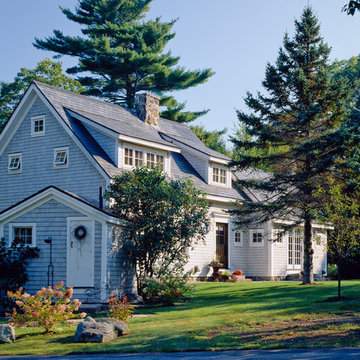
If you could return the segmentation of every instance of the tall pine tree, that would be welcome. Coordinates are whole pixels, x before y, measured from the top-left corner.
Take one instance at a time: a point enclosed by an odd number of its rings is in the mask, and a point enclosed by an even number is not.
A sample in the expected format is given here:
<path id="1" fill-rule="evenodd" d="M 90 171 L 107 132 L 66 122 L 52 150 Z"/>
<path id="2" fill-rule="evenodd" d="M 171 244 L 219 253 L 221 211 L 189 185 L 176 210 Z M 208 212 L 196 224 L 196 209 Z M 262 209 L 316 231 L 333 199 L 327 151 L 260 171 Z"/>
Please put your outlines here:
<path id="1" fill-rule="evenodd" d="M 55 30 L 54 35 L 43 40 L 35 39 L 34 46 L 40 49 L 52 51 L 62 55 L 68 55 L 78 58 L 78 65 L 67 70 L 71 74 L 91 74 L 91 76 L 79 76 L 79 81 L 88 89 L 87 94 L 104 98 L 112 102 L 133 108 L 135 95 L 141 91 L 150 91 L 162 96 L 166 95 L 160 104 L 169 108 L 164 115 L 173 120 L 181 122 L 190 122 L 207 111 L 183 112 L 184 104 L 178 103 L 168 92 L 186 89 L 205 82 L 213 73 L 210 69 L 190 71 L 178 66 L 180 58 L 172 56 L 171 52 L 164 50 L 168 43 L 176 35 L 171 31 L 175 21 L 161 22 L 159 17 L 154 20 L 143 20 L 152 0 L 80 0 L 74 13 L 68 9 L 61 9 L 68 19 L 82 25 L 83 38 L 64 35 L 61 31 Z"/>
<path id="2" fill-rule="evenodd" d="M 273 153 L 258 151 L 253 155 L 250 150 L 246 156 L 241 154 L 231 163 L 238 169 L 257 168 L 266 162 L 271 170 L 264 179 L 258 180 L 250 179 L 238 181 L 239 185 L 263 191 L 264 200 L 257 203 L 245 203 L 241 209 L 236 212 L 238 226 L 268 221 L 275 218 L 286 219 L 294 219 L 294 226 L 304 223 L 304 259 L 303 263 L 304 283 L 314 283 L 313 272 L 312 223 L 314 219 L 314 195 L 325 174 L 333 170 L 337 157 L 344 151 L 342 126 L 348 115 L 348 101 L 354 90 L 354 86 L 342 78 L 332 78 L 328 61 L 330 49 L 321 37 L 319 23 L 311 8 L 306 6 L 300 19 L 295 21 L 295 36 L 291 39 L 286 33 L 275 65 L 267 64 L 263 86 L 266 90 L 266 94 L 259 93 L 255 96 L 249 93 L 245 99 L 246 104 L 251 110 L 250 114 L 237 110 L 238 119 L 252 138 L 248 141 L 233 139 L 234 145 L 247 150 L 273 148 Z"/>

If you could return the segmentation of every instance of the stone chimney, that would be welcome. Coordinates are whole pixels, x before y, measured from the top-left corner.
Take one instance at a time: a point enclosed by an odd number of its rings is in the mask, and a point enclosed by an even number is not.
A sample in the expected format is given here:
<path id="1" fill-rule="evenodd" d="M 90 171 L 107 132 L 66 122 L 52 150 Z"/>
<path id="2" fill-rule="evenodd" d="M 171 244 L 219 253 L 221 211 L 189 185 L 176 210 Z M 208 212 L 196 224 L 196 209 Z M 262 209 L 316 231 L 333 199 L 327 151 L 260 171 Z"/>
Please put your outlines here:
<path id="1" fill-rule="evenodd" d="M 157 126 L 159 123 L 159 109 L 160 97 L 149 93 L 144 93 L 136 95 L 136 101 L 135 106 L 138 117 L 147 124 Z"/>

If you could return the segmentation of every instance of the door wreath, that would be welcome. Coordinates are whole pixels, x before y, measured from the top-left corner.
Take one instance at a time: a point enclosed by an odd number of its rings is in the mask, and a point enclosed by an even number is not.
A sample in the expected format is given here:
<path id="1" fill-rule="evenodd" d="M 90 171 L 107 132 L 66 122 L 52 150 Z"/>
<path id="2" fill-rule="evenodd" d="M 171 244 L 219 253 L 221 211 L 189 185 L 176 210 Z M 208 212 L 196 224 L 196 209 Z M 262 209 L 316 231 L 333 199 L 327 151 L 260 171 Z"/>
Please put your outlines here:
<path id="1" fill-rule="evenodd" d="M 79 240 L 83 240 L 86 236 L 87 235 L 87 231 L 85 227 L 81 225 L 75 228 L 74 233 L 75 238 Z"/>

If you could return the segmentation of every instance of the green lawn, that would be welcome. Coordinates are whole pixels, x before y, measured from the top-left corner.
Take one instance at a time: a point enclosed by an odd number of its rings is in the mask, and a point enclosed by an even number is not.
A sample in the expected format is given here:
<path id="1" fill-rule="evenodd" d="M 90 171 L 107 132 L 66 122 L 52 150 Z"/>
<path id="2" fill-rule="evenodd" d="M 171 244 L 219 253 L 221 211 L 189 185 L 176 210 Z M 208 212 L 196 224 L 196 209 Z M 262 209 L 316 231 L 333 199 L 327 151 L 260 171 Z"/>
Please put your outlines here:
<path id="1" fill-rule="evenodd" d="M 136 318 L 129 321 L 131 334 L 108 344 L 73 344 L 72 340 L 76 327 L 61 326 L 56 335 L 43 335 L 39 329 L 16 329 L 17 341 L 13 344 L 0 345 L 0 355 L 29 354 L 62 354 L 76 352 L 127 352 L 172 351 L 210 349 L 266 348 L 310 347 L 360 346 L 360 301 L 356 300 L 341 302 L 321 302 L 336 295 L 336 282 L 324 282 L 315 286 L 301 286 L 293 282 L 261 282 L 259 283 L 198 283 L 192 302 L 170 307 L 158 307 L 138 310 L 138 313 L 154 314 L 154 316 Z M 343 281 L 343 296 L 360 298 L 360 281 Z"/>

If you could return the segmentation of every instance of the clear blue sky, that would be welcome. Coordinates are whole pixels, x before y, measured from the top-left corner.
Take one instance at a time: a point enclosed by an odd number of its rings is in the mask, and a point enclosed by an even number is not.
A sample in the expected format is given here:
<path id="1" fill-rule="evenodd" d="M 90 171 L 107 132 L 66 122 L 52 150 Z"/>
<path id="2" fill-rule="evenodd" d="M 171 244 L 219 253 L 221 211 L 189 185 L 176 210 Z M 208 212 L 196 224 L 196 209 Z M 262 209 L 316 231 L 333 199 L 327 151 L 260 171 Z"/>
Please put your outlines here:
<path id="1" fill-rule="evenodd" d="M 211 67 L 216 73 L 206 84 L 177 93 L 176 97 L 182 101 L 186 100 L 189 110 L 212 109 L 209 113 L 197 121 L 210 129 L 231 128 L 236 121 L 235 108 L 244 108 L 243 98 L 247 90 L 253 92 L 261 89 L 261 83 L 267 61 L 274 62 L 286 30 L 292 35 L 294 28 L 294 19 L 299 17 L 304 7 L 308 2 L 307 0 L 169 0 L 153 0 L 149 17 L 161 16 L 163 20 L 179 19 L 173 28 L 177 36 L 168 44 L 173 54 L 181 56 L 181 65 L 189 69 Z M 59 5 L 73 9 L 78 0 L 0 0 L 0 43 L 1 47 L 0 66 L 0 80 L 11 81 L 21 67 L 34 68 L 38 61 L 53 54 L 35 49 L 32 45 L 35 36 L 41 38 L 51 35 L 53 29 L 60 29 L 66 34 L 81 34 L 78 25 L 68 21 L 58 8 Z M 313 0 L 310 1 L 321 22 L 322 33 L 326 41 L 332 48 L 331 58 L 345 59 L 360 53 L 360 13 L 352 17 L 341 12 L 341 8 L 348 0 Z M 62 57 L 65 68 L 74 64 L 74 60 Z"/>

